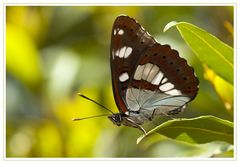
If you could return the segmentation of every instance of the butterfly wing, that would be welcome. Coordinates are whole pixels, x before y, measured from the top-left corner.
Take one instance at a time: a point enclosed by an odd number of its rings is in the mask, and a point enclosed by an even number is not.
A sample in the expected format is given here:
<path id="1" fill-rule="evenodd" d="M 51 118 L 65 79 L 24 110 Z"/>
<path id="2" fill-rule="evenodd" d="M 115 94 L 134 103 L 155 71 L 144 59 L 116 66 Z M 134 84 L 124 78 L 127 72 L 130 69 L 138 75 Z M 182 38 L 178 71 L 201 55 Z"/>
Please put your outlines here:
<path id="1" fill-rule="evenodd" d="M 115 101 L 117 105 L 119 110 L 124 113 L 127 111 L 126 102 L 126 91 L 129 85 L 130 79 L 132 74 L 136 67 L 136 63 L 137 63 L 141 54 L 148 48 L 156 44 L 156 42 L 153 37 L 150 36 L 134 19 L 127 16 L 122 15 L 117 17 L 113 25 L 111 37 L 111 41 L 110 58 L 112 78 L 112 83 Z"/>

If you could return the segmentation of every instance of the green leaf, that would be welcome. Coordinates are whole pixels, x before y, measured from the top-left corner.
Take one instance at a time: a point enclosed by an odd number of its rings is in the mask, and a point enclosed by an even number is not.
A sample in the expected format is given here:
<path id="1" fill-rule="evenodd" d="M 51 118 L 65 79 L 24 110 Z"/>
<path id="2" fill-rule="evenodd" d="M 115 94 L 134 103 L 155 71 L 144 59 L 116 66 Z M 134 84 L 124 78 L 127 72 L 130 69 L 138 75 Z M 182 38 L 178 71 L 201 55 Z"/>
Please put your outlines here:
<path id="1" fill-rule="evenodd" d="M 137 143 L 139 143 L 145 138 L 147 138 L 156 133 L 160 134 L 173 139 L 190 143 L 205 143 L 215 141 L 222 141 L 227 142 L 233 144 L 233 123 L 229 121 L 225 120 L 212 116 L 200 116 L 200 117 L 188 119 L 178 119 L 170 120 L 160 125 L 148 132 L 146 136 L 145 135 L 138 138 Z"/>
<path id="2" fill-rule="evenodd" d="M 213 157 L 223 158 L 224 157 L 234 157 L 234 153 L 233 148 L 229 150 L 218 154 L 213 155 Z"/>
<path id="3" fill-rule="evenodd" d="M 216 92 L 219 96 L 224 104 L 225 108 L 233 115 L 233 103 L 234 89 L 233 85 L 229 83 L 217 75 L 210 69 L 205 65 L 204 66 L 204 75 L 205 79 L 207 79 L 213 86 Z"/>
<path id="4" fill-rule="evenodd" d="M 145 138 L 141 143 L 139 146 L 145 151 L 146 151 L 148 156 L 151 157 L 233 157 L 233 145 L 230 144 L 225 142 L 219 141 L 215 141 L 203 144 L 194 144 L 181 141 L 172 139 L 161 135 L 157 133 L 155 133 L 149 138 Z"/>
<path id="5" fill-rule="evenodd" d="M 224 43 L 217 38 L 211 34 L 198 27 L 186 22 L 171 22 L 165 26 L 164 31 L 166 31 L 170 28 L 174 26 L 176 26 L 182 37 L 188 45 L 196 55 L 203 64 L 207 64 L 209 68 L 210 68 L 220 76 L 224 79 L 232 84 L 233 84 L 233 48 Z"/>

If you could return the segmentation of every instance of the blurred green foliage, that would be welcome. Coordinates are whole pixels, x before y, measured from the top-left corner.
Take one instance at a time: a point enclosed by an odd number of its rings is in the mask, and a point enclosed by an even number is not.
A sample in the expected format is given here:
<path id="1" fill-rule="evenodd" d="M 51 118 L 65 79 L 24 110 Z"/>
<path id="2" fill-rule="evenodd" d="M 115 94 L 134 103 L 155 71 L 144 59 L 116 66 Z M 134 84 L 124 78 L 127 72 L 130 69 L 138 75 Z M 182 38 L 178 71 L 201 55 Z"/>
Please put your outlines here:
<path id="1" fill-rule="evenodd" d="M 176 29 L 163 33 L 164 26 L 171 21 L 183 21 L 192 23 L 206 30 L 231 46 L 233 45 L 233 36 L 229 27 L 233 22 L 233 7 L 195 6 L 162 6 L 157 7 L 151 6 L 116 6 L 112 7 L 62 6 L 57 7 L 51 6 L 7 6 L 6 15 L 7 20 L 6 31 L 6 109 L 6 153 L 7 157 L 152 157 L 153 155 L 146 151 L 140 146 L 135 143 L 141 132 L 136 129 L 125 127 L 116 127 L 105 117 L 76 122 L 70 121 L 74 117 L 85 117 L 108 112 L 88 101 L 78 97 L 76 93 L 81 92 L 116 112 L 118 111 L 115 104 L 112 92 L 110 71 L 109 54 L 111 28 L 114 20 L 119 14 L 125 14 L 138 20 L 148 32 L 154 36 L 161 44 L 170 44 L 172 48 L 178 50 L 181 56 L 187 59 L 194 68 L 200 80 L 200 88 L 199 93 L 195 100 L 189 104 L 186 110 L 176 117 L 190 118 L 205 115 L 211 115 L 231 121 L 233 120 L 233 112 L 228 110 L 210 82 L 205 79 L 203 66 L 187 46 L 180 36 Z M 228 90 L 221 90 L 221 94 L 228 93 Z M 161 157 L 159 153 L 157 157 Z"/>

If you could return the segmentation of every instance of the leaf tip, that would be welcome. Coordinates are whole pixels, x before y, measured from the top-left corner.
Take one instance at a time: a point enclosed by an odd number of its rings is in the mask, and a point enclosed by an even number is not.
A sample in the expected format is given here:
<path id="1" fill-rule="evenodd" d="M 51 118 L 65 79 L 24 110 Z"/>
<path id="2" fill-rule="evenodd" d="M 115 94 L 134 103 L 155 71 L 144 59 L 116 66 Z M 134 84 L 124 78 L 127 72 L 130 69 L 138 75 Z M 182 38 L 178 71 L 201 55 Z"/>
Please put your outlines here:
<path id="1" fill-rule="evenodd" d="M 176 21 L 172 21 L 170 22 L 164 27 L 163 32 L 165 32 L 173 26 L 174 26 L 178 23 Z"/>

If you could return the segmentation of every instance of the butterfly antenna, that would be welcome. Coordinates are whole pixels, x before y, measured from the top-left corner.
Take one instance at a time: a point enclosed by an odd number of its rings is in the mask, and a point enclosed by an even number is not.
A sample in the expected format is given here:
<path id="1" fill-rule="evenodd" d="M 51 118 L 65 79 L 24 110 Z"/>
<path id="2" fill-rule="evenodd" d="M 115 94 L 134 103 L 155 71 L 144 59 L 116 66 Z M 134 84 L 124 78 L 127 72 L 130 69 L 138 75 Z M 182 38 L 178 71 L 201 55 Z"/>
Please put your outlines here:
<path id="1" fill-rule="evenodd" d="M 110 114 L 104 114 L 100 115 L 97 115 L 88 117 L 80 118 L 73 118 L 72 121 L 78 121 L 92 118 L 100 117 L 104 116 L 108 116 Z"/>
<path id="2" fill-rule="evenodd" d="M 96 104 L 107 110 L 113 114 L 115 113 L 113 112 L 109 109 L 99 103 L 88 97 L 87 97 L 84 95 L 80 93 L 78 93 L 79 96 L 84 98 L 95 103 Z"/>

